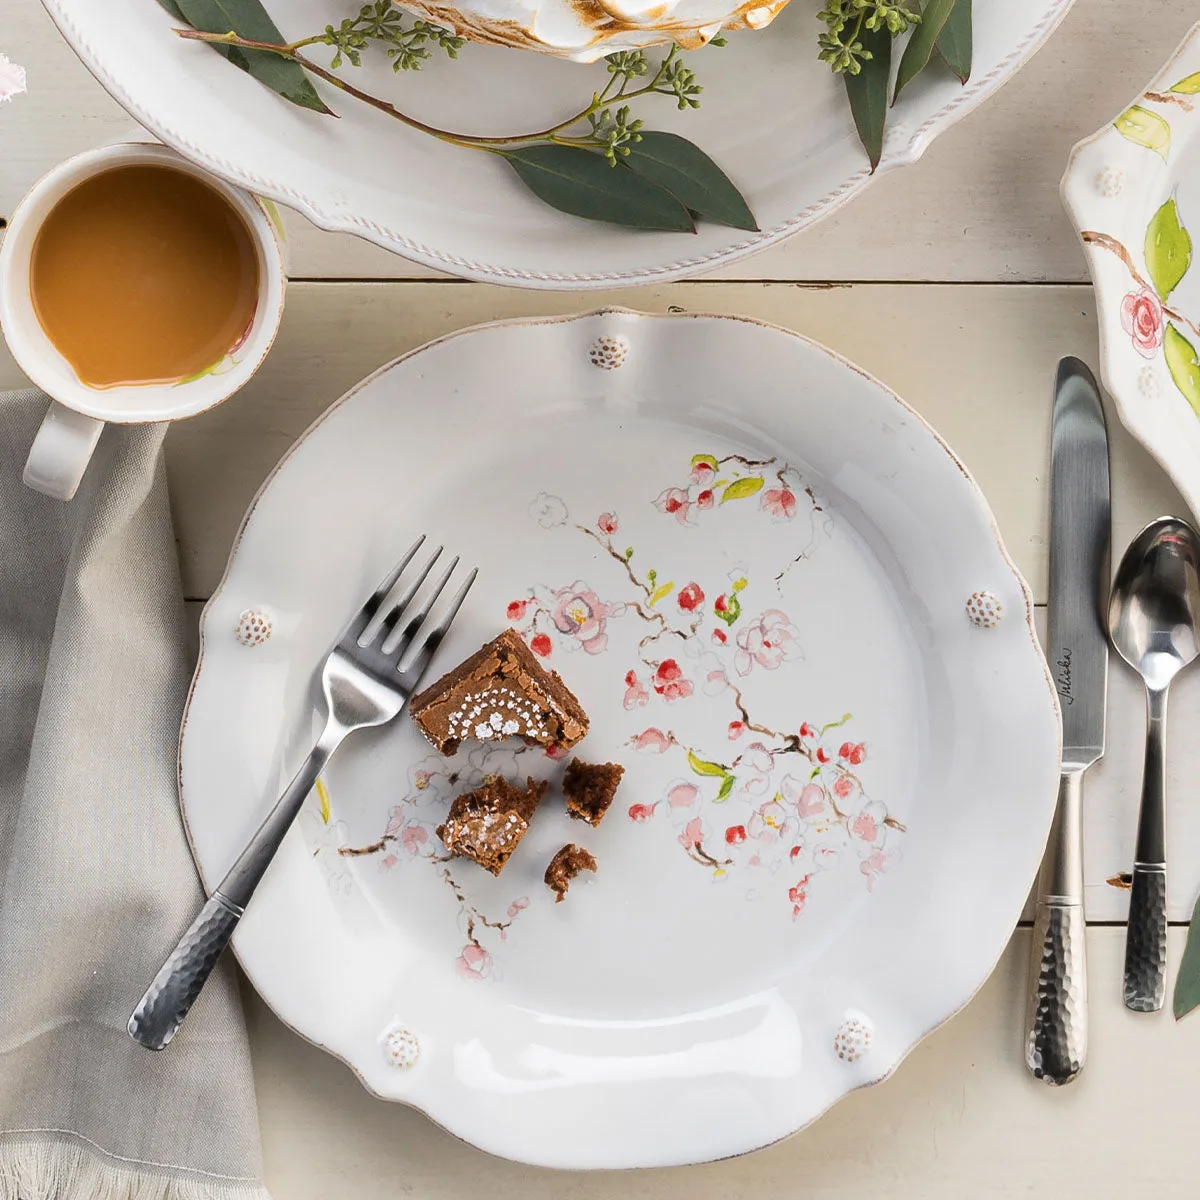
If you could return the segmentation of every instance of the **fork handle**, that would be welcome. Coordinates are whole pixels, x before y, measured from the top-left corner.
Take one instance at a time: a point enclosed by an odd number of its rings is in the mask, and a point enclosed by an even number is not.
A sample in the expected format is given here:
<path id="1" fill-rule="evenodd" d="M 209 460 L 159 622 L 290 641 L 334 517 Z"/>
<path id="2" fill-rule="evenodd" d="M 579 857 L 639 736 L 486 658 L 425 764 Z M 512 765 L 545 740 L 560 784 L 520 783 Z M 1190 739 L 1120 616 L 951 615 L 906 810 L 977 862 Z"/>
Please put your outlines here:
<path id="1" fill-rule="evenodd" d="M 172 1040 L 230 940 L 242 913 L 333 751 L 348 731 L 331 720 L 307 759 L 224 878 L 161 967 L 130 1017 L 127 1029 L 133 1039 L 150 1050 L 161 1050 Z"/>

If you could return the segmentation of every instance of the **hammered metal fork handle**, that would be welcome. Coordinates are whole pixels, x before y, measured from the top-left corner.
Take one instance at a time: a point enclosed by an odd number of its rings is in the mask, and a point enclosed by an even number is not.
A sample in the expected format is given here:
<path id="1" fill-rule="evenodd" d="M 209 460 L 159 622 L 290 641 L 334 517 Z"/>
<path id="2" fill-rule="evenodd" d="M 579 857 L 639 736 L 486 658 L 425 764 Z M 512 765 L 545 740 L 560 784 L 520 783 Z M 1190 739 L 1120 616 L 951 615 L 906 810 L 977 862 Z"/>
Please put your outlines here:
<path id="1" fill-rule="evenodd" d="M 1038 900 L 1033 931 L 1026 1019 L 1025 1063 L 1035 1078 L 1059 1087 L 1072 1081 L 1084 1066 L 1088 1044 L 1087 982 L 1081 833 L 1083 770 L 1075 769 L 1062 774 L 1054 819 L 1038 882 Z"/>
<path id="2" fill-rule="evenodd" d="M 208 900 L 158 972 L 130 1018 L 127 1028 L 130 1035 L 143 1046 L 153 1050 L 162 1050 L 175 1035 L 227 945 L 242 914 L 242 909 L 228 901 L 218 891 Z"/>

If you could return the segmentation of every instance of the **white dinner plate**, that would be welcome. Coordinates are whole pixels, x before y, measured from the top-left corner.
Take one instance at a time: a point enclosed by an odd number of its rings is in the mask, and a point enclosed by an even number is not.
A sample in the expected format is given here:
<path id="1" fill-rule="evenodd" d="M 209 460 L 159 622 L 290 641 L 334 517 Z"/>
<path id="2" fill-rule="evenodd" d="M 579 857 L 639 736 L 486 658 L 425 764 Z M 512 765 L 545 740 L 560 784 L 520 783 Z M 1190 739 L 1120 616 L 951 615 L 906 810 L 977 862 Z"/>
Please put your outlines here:
<path id="1" fill-rule="evenodd" d="M 169 144 L 217 174 L 298 210 L 322 228 L 354 233 L 427 266 L 482 281 L 561 289 L 600 288 L 678 279 L 734 261 L 804 228 L 857 194 L 872 178 L 849 113 L 843 85 L 817 58 L 815 0 L 796 0 L 764 31 L 734 33 L 725 49 L 708 48 L 685 56 L 705 87 L 701 108 L 682 114 L 663 96 L 637 103 L 650 128 L 682 133 L 710 154 L 744 192 L 763 232 L 755 235 L 704 222 L 695 235 L 624 230 L 558 214 L 530 196 L 501 161 L 412 132 L 378 111 L 321 84 L 319 89 L 341 118 L 335 120 L 289 105 L 205 47 L 173 36 L 172 19 L 156 0 L 43 0 L 59 28 L 95 76 L 132 115 Z M 522 51 L 469 44 L 456 62 L 434 61 L 418 74 L 394 75 L 382 53 L 367 54 L 352 80 L 442 128 L 499 135 L 542 128 L 579 108 L 607 78 L 603 63 L 587 66 Z M 909 87 L 891 113 L 880 171 L 916 160 L 938 133 L 990 95 L 1030 57 L 1063 18 L 1072 0 L 975 0 L 974 74 L 965 88 L 945 70 L 929 71 Z M 316 32 L 357 6 L 330 0 L 277 0 L 268 6 L 289 38 Z"/>
<path id="2" fill-rule="evenodd" d="M 1057 791 L 1059 740 L 1056 699 L 1034 635 L 1030 597 L 969 474 L 924 422 L 883 385 L 801 336 L 742 318 L 605 311 L 575 318 L 501 323 L 446 337 L 378 371 L 331 408 L 290 452 L 256 498 L 202 624 L 202 649 L 181 738 L 181 791 L 192 845 L 211 888 L 313 743 L 320 719 L 317 668 L 345 621 L 419 531 L 480 566 L 480 578 L 428 678 L 447 670 L 511 624 L 578 695 L 592 722 L 579 755 L 628 768 L 614 805 L 598 829 L 567 818 L 555 783 L 563 767 L 540 750 L 484 741 L 441 759 L 407 719 L 350 740 L 328 770 L 243 920 L 234 944 L 251 981 L 286 1023 L 349 1064 L 373 1093 L 415 1105 L 465 1140 L 513 1159 L 566 1168 L 681 1164 L 743 1153 L 797 1131 L 850 1089 L 884 1078 L 916 1042 L 968 1000 L 992 969 L 1018 919 L 1041 856 Z M 444 853 L 435 831 L 452 797 L 492 773 L 553 781 L 529 832 L 499 879 Z M 541 877 L 552 854 L 569 840 L 591 849 L 600 864 L 557 905 Z"/>

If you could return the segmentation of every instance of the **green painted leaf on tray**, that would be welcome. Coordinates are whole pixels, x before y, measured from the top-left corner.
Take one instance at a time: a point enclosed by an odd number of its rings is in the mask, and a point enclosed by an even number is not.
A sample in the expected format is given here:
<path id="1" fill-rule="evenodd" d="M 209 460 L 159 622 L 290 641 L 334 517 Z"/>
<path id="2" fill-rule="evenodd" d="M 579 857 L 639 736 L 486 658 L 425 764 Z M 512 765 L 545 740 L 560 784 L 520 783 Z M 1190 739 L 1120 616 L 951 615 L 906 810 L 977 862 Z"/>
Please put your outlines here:
<path id="1" fill-rule="evenodd" d="M 868 155 L 873 172 L 881 157 L 888 105 L 888 90 L 891 61 L 892 36 L 885 26 L 876 31 L 864 31 L 860 39 L 864 50 L 869 51 L 872 57 L 862 62 L 861 69 L 857 74 L 843 73 L 846 92 L 859 137 Z"/>
<path id="2" fill-rule="evenodd" d="M 1166 160 L 1171 138 L 1170 126 L 1162 116 L 1139 105 L 1134 105 L 1119 116 L 1114 123 L 1115 128 L 1130 141 L 1154 151 Z"/>
<path id="3" fill-rule="evenodd" d="M 562 212 L 589 219 L 649 230 L 694 232 L 694 222 L 684 205 L 668 191 L 623 165 L 611 166 L 602 155 L 577 147 L 551 144 L 529 146 L 501 152 L 527 187 L 546 203 Z"/>
<path id="4" fill-rule="evenodd" d="M 315 790 L 318 798 L 320 813 L 323 824 L 328 825 L 331 818 L 331 805 L 328 791 L 322 779 L 318 778 L 315 783 Z"/>
<path id="5" fill-rule="evenodd" d="M 1159 208 L 1148 225 L 1144 248 L 1145 259 L 1150 278 L 1161 300 L 1166 301 L 1171 292 L 1177 287 L 1190 267 L 1192 255 L 1192 241 L 1187 231 L 1180 223 L 1175 199 L 1171 197 Z"/>
<path id="6" fill-rule="evenodd" d="M 731 774 L 727 774 L 724 779 L 718 792 L 714 798 L 715 802 L 723 802 L 728 799 L 736 782 L 736 777 Z"/>
<path id="7" fill-rule="evenodd" d="M 716 472 L 719 468 L 719 462 L 713 455 L 707 454 L 697 454 L 692 457 L 690 466 L 694 467 L 703 464 L 709 466 L 712 471 Z"/>
<path id="8" fill-rule="evenodd" d="M 688 751 L 688 763 L 695 774 L 703 776 L 719 777 L 723 778 L 727 776 L 727 771 L 725 767 L 717 763 L 703 760 L 696 756 L 694 752 Z"/>
<path id="9" fill-rule="evenodd" d="M 893 103 L 904 88 L 925 69 L 934 51 L 939 37 L 958 0 L 927 0 L 922 9 L 920 23 L 914 27 L 901 59 L 893 97 Z"/>
<path id="10" fill-rule="evenodd" d="M 723 504 L 730 501 L 749 497 L 759 492 L 764 484 L 764 480 L 759 476 L 739 478 L 726 486 L 721 496 L 720 503 Z"/>
<path id="11" fill-rule="evenodd" d="M 1168 323 L 1164 337 L 1164 357 L 1173 380 L 1196 414 L 1200 417 L 1200 365 L 1195 348 L 1173 323 Z"/>
<path id="12" fill-rule="evenodd" d="M 186 23 L 203 32 L 214 33 L 234 32 L 249 40 L 283 44 L 285 39 L 259 0 L 160 0 L 169 11 L 177 12 Z M 244 50 L 238 47 L 213 45 L 214 49 L 258 81 L 294 104 L 325 114 L 332 113 L 321 99 L 302 67 L 269 51 Z"/>
<path id="13" fill-rule="evenodd" d="M 953 73 L 964 83 L 969 79 L 972 67 L 973 41 L 972 0 L 958 0 L 937 39 L 936 49 Z"/>
<path id="14" fill-rule="evenodd" d="M 1200 71 L 1188 76 L 1181 80 L 1169 89 L 1172 93 L 1189 95 L 1200 94 Z"/>
<path id="15" fill-rule="evenodd" d="M 1177 973 L 1173 999 L 1173 1010 L 1176 1021 L 1200 1005 L 1200 899 L 1193 912 L 1183 955 Z"/>
<path id="16" fill-rule="evenodd" d="M 643 132 L 640 141 L 629 146 L 629 155 L 623 160 L 632 170 L 669 191 L 693 214 L 727 226 L 757 232 L 759 228 L 749 207 L 739 191 L 711 158 L 687 139 L 673 133 Z"/>

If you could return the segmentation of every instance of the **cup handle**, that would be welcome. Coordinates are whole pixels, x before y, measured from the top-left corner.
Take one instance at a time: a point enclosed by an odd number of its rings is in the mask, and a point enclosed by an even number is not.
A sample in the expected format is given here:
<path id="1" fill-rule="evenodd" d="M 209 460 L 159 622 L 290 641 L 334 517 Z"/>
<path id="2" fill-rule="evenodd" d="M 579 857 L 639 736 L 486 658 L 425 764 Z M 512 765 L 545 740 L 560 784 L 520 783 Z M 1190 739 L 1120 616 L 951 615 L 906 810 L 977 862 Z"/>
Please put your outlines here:
<path id="1" fill-rule="evenodd" d="M 24 484 L 50 497 L 66 501 L 74 497 L 104 426 L 104 422 L 76 412 L 53 401 L 31 447 L 23 475 Z"/>

